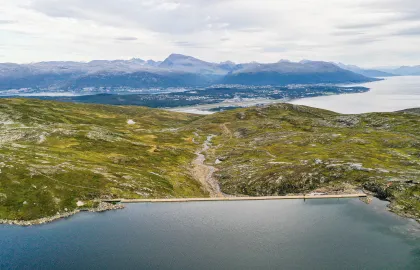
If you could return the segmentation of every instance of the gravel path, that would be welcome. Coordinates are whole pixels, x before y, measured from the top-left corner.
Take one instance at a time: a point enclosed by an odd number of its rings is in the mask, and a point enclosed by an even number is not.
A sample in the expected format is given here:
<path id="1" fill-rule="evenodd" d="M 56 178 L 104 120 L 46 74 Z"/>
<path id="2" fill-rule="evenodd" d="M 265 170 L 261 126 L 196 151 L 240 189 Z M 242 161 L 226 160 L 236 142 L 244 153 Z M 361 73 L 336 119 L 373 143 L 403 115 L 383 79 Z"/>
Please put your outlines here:
<path id="1" fill-rule="evenodd" d="M 205 152 L 210 148 L 212 137 L 213 139 L 214 135 L 209 135 L 203 145 L 203 146 L 200 150 L 196 152 L 197 158 L 193 162 L 193 168 L 192 172 L 194 177 L 195 178 L 200 181 L 205 188 L 210 194 L 211 197 L 224 197 L 223 193 L 221 192 L 220 187 L 217 181 L 213 176 L 214 172 L 217 170 L 215 167 L 205 164 L 206 157 L 205 156 Z"/>

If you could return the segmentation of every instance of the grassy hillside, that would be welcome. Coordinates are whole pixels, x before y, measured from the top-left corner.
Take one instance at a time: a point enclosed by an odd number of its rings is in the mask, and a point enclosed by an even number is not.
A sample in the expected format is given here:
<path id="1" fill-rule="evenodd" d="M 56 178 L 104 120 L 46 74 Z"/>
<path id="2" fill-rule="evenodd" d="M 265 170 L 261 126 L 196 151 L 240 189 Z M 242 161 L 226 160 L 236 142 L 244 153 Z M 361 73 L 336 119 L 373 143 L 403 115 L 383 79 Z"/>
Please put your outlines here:
<path id="1" fill-rule="evenodd" d="M 358 115 L 342 115 L 327 111 L 307 107 L 284 104 L 228 111 L 208 116 L 196 116 L 139 107 L 128 107 L 74 104 L 22 99 L 0 99 L 0 219 L 16 219 L 29 220 L 75 209 L 79 200 L 90 206 L 97 198 L 147 198 L 204 197 L 209 195 L 191 172 L 192 162 L 196 157 L 196 152 L 209 135 L 214 135 L 210 148 L 206 151 L 207 163 L 219 169 L 214 175 L 224 193 L 235 195 L 275 195 L 313 191 L 344 192 L 348 189 L 362 187 L 392 201 L 392 209 L 398 213 L 420 218 L 420 121 L 416 110 L 394 113 L 382 113 Z"/>
<path id="2" fill-rule="evenodd" d="M 286 104 L 279 104 L 265 107 L 235 110 L 209 116 L 199 120 L 195 124 L 202 127 L 203 133 L 216 133 L 213 150 L 209 152 L 208 161 L 217 163 L 218 172 L 216 176 L 224 192 L 236 195 L 243 194 L 255 196 L 266 195 L 281 195 L 291 193 L 308 192 L 316 189 L 328 192 L 344 192 L 348 189 L 361 187 L 376 193 L 382 198 L 392 200 L 392 210 L 419 218 L 420 208 L 420 120 L 415 110 L 396 113 L 378 113 L 358 115 L 342 115 L 328 111 L 302 106 Z"/>
<path id="3" fill-rule="evenodd" d="M 198 183 L 190 175 L 188 169 L 198 146 L 193 142 L 192 133 L 181 128 L 197 118 L 194 116 L 138 107 L 118 107 L 95 105 L 82 105 L 19 99 L 8 100 L 0 99 L 0 219 L 33 219 L 76 208 L 76 201 L 87 201 L 97 198 L 111 198 L 126 197 L 133 198 L 188 197 L 207 196 Z M 136 124 L 129 125 L 127 120 L 133 120 Z"/>

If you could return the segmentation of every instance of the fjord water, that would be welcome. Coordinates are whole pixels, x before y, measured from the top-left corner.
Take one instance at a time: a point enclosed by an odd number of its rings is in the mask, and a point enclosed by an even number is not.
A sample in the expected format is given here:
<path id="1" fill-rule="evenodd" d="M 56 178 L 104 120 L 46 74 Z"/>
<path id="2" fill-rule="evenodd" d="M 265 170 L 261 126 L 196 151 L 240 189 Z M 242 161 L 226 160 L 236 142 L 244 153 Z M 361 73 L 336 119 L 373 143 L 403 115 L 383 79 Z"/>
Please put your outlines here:
<path id="1" fill-rule="evenodd" d="M 333 199 L 329 200 L 305 200 L 185 203 L 159 204 L 140 204 L 128 205 L 124 210 L 102 213 L 82 213 L 68 219 L 41 226 L 30 227 L 0 226 L 0 269 L 408 269 L 420 269 L 420 227 L 415 221 L 400 218 L 386 211 L 382 202 L 376 200 L 369 206 L 356 199 Z"/>
<path id="2" fill-rule="evenodd" d="M 374 112 L 389 112 L 406 109 L 420 107 L 420 76 L 402 76 L 400 77 L 390 77 L 380 81 L 373 82 L 357 85 L 370 88 L 370 91 L 363 93 L 339 95 L 324 96 L 309 98 L 305 98 L 292 101 L 293 104 L 304 105 L 324 109 L 346 114 L 354 114 Z"/>

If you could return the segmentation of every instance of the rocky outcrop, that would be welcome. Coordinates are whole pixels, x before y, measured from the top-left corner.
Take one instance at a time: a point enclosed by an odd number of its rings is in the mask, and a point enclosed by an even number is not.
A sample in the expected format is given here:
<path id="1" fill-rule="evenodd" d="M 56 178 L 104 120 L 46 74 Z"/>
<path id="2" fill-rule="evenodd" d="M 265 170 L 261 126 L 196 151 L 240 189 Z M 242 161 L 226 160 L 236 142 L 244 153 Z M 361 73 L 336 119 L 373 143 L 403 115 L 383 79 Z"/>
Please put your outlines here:
<path id="1" fill-rule="evenodd" d="M 377 198 L 384 200 L 386 200 L 390 197 L 390 193 L 387 190 L 386 186 L 382 185 L 378 183 L 372 182 L 368 182 L 363 185 L 363 188 L 375 194 Z"/>

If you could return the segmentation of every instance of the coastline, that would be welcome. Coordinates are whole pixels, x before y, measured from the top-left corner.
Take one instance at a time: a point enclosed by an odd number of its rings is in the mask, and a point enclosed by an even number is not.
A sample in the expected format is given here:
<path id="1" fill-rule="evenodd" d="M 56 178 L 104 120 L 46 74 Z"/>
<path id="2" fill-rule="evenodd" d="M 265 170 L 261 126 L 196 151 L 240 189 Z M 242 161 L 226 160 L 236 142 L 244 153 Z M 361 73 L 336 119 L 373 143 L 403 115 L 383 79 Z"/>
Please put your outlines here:
<path id="1" fill-rule="evenodd" d="M 295 200 L 304 200 L 352 198 L 357 198 L 369 205 L 373 197 L 383 200 L 383 199 L 378 198 L 377 194 L 364 189 L 363 193 L 345 194 L 326 194 L 318 195 L 320 194 L 299 195 L 277 196 L 247 197 L 220 197 L 198 198 L 182 198 L 160 199 L 117 199 L 101 200 L 97 208 L 79 209 L 69 212 L 62 213 L 49 217 L 32 220 L 8 220 L 0 219 L 0 225 L 13 225 L 26 227 L 31 226 L 41 225 L 67 218 L 81 212 L 102 212 L 123 209 L 125 208 L 124 204 L 151 203 L 183 203 L 192 202 L 190 203 L 205 202 L 252 201 Z M 389 204 L 385 207 L 388 211 L 402 218 L 410 219 L 420 223 L 420 219 L 418 219 L 414 216 L 394 209 L 392 205 L 392 201 L 386 200 Z"/>
<path id="2" fill-rule="evenodd" d="M 303 199 L 303 200 L 310 199 L 315 199 L 354 198 L 360 198 L 367 197 L 367 195 L 363 193 L 358 193 L 356 194 L 352 194 L 330 195 L 300 195 L 278 196 L 272 196 L 250 197 L 221 197 L 199 198 L 185 198 L 163 199 L 123 199 L 105 200 L 105 202 L 114 203 L 165 203 L 188 202 L 201 202 L 224 201 L 250 201 L 273 200 L 280 200 Z"/>
<path id="3" fill-rule="evenodd" d="M 135 203 L 171 203 L 194 202 L 228 201 L 250 201 L 273 200 L 311 199 L 321 199 L 344 198 L 363 198 L 368 196 L 361 193 L 359 194 L 326 195 L 311 195 L 277 196 L 255 197 L 221 197 L 199 198 L 184 198 L 162 199 L 125 199 L 103 200 L 102 199 L 97 208 L 79 209 L 69 212 L 61 213 L 53 216 L 41 218 L 33 220 L 10 220 L 0 219 L 0 225 L 14 225 L 27 227 L 30 226 L 47 224 L 58 220 L 67 218 L 81 212 L 102 212 L 122 209 L 126 207 L 122 204 Z"/>
<path id="4" fill-rule="evenodd" d="M 402 218 L 409 219 L 413 220 L 420 224 L 420 218 L 414 215 L 400 210 L 394 201 L 388 199 L 380 198 L 377 193 L 372 192 L 368 190 L 364 189 L 363 191 L 367 196 L 368 199 L 372 197 L 374 197 L 382 201 L 384 201 L 388 202 L 386 209 L 390 212 Z M 367 204 L 369 204 L 368 201 Z"/>
<path id="5" fill-rule="evenodd" d="M 40 225 L 50 223 L 62 219 L 67 218 L 81 212 L 103 212 L 113 210 L 123 209 L 124 205 L 120 204 L 116 205 L 109 203 L 101 201 L 98 206 L 99 207 L 93 208 L 83 209 L 79 209 L 72 211 L 58 214 L 53 216 L 41 218 L 33 220 L 8 220 L 0 219 L 0 225 L 12 225 L 23 226 L 28 227 L 26 226 Z"/>

